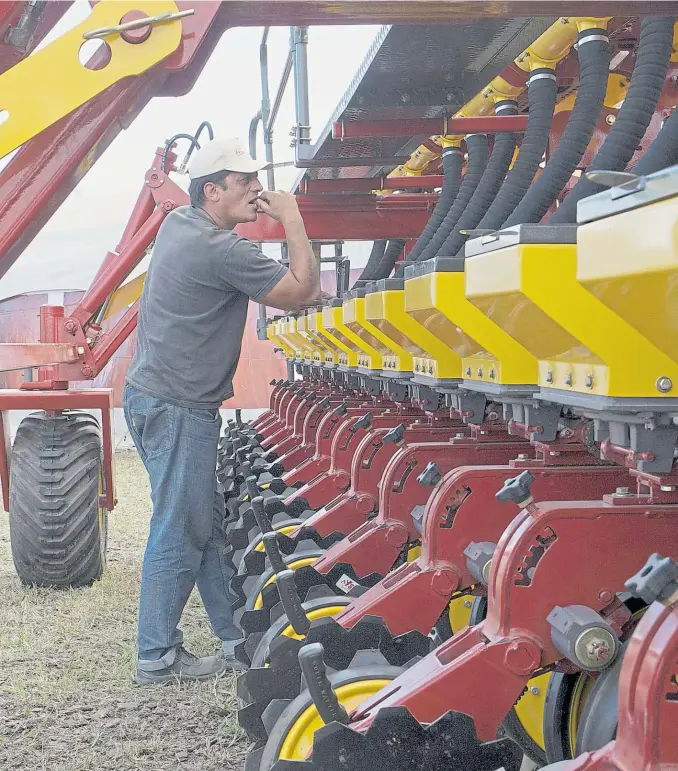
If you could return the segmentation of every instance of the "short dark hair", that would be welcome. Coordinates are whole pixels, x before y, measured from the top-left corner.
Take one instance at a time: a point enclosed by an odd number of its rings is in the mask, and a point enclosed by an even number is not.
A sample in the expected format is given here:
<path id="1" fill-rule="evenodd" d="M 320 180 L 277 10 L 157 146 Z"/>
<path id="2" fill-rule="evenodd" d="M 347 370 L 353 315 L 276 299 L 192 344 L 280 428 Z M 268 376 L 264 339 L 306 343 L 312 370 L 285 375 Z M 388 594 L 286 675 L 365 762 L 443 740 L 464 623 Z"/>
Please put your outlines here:
<path id="1" fill-rule="evenodd" d="M 212 183 L 226 190 L 226 177 L 230 172 L 223 170 L 209 175 L 202 176 L 191 180 L 189 186 L 189 195 L 191 207 L 200 207 L 205 203 L 204 185 L 208 183 Z"/>

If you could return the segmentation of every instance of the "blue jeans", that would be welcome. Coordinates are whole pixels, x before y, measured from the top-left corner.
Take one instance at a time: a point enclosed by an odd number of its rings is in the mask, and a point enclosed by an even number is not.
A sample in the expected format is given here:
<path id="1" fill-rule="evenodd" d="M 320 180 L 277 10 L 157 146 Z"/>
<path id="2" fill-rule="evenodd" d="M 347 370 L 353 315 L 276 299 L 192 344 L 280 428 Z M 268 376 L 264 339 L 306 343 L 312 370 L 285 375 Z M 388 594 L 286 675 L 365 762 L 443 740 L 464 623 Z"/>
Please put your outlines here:
<path id="1" fill-rule="evenodd" d="M 218 410 L 192 409 L 174 406 L 126 385 L 123 399 L 124 413 L 133 441 L 149 474 L 153 511 L 143 564 L 139 611 L 138 648 L 140 659 L 159 659 L 172 648 L 182 645 L 183 637 L 178 627 L 182 613 L 193 587 L 197 585 L 215 635 L 223 641 L 242 638 L 242 633 L 234 624 L 230 604 L 229 581 L 233 572 L 224 561 L 225 537 L 223 528 L 224 498 L 218 487 L 216 475 L 216 460 L 221 418 Z"/>

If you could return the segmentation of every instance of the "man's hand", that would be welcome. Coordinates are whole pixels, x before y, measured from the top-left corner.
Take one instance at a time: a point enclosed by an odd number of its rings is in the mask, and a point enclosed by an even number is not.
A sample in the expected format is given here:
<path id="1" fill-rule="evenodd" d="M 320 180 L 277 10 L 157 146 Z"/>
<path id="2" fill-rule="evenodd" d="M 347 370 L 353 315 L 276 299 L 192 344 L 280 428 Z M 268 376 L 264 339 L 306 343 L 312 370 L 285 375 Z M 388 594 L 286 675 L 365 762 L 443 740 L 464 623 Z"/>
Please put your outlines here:
<path id="1" fill-rule="evenodd" d="M 301 217 L 295 196 L 285 191 L 263 191 L 260 195 L 257 202 L 258 210 L 284 225 L 286 222 Z"/>

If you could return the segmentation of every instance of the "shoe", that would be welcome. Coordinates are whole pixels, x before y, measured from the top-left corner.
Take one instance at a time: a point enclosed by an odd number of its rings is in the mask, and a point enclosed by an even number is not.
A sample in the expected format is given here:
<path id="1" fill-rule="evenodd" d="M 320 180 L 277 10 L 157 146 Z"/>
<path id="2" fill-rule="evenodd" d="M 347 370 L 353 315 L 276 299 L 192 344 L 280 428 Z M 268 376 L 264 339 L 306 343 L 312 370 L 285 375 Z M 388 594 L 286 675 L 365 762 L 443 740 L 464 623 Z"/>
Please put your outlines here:
<path id="1" fill-rule="evenodd" d="M 136 682 L 142 685 L 161 684 L 180 681 L 197 681 L 209 679 L 225 672 L 228 667 L 227 663 L 221 655 L 198 657 L 185 650 L 183 647 L 170 649 L 160 660 L 138 660 L 135 677 Z"/>
<path id="2" fill-rule="evenodd" d="M 222 641 L 220 655 L 225 664 L 228 669 L 236 671 L 244 671 L 248 668 L 235 656 L 235 649 L 241 642 L 242 644 L 244 638 Z"/>

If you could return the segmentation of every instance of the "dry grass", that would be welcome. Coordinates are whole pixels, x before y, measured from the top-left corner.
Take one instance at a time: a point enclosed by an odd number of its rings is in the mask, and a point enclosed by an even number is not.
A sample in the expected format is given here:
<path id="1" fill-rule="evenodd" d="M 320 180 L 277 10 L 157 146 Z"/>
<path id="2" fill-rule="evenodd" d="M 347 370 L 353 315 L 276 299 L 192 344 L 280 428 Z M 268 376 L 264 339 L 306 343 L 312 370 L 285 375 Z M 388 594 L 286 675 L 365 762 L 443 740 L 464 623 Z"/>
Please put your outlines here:
<path id="1" fill-rule="evenodd" d="M 16 578 L 10 554 L 7 517 L 0 513 L 0 770 L 96 771 L 105 768 L 123 771 L 179 768 L 205 771 L 242 768 L 245 744 L 235 718 L 234 677 L 229 674 L 215 682 L 146 688 L 138 687 L 132 680 L 135 656 L 136 614 L 141 562 L 151 514 L 146 473 L 136 454 L 127 452 L 117 455 L 118 507 L 111 517 L 109 529 L 109 563 L 104 578 L 91 588 L 67 592 L 27 589 Z M 199 598 L 193 593 L 181 622 L 188 648 L 198 653 L 214 652 L 217 647 Z"/>

